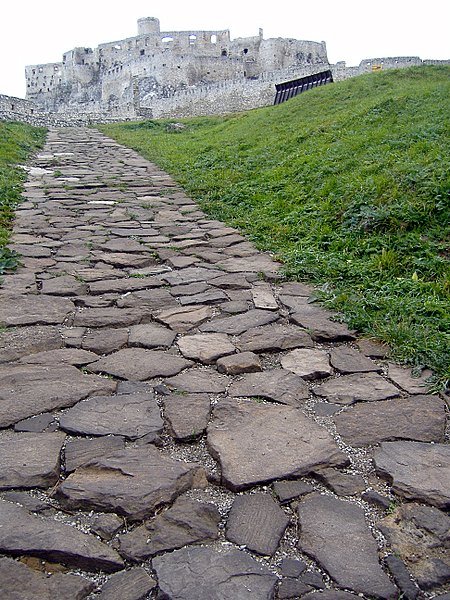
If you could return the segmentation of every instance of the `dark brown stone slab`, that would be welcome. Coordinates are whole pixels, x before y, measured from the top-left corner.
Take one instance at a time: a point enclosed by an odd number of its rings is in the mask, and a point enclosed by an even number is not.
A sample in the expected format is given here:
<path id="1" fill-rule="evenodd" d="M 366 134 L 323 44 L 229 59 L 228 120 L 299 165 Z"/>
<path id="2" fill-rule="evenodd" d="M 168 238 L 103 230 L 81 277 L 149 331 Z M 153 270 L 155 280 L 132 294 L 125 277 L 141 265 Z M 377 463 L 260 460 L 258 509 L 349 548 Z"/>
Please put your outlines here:
<path id="1" fill-rule="evenodd" d="M 450 507 L 450 446 L 442 444 L 429 444 L 420 442 L 404 441 L 395 441 L 393 442 L 383 442 L 380 448 L 375 451 L 374 459 L 376 470 L 379 475 L 392 481 L 392 489 L 394 493 L 408 500 L 418 500 L 444 509 Z"/>
<path id="2" fill-rule="evenodd" d="M 324 315 L 320 316 L 316 314 L 307 314 L 294 312 L 290 316 L 290 321 L 305 328 L 309 333 L 314 341 L 321 342 L 330 342 L 349 341 L 354 340 L 356 336 L 353 331 L 349 330 L 345 324 L 329 320 Z"/>
<path id="3" fill-rule="evenodd" d="M 177 285 L 208 281 L 222 275 L 221 271 L 202 267 L 187 267 L 189 268 L 181 269 L 170 273 L 166 273 L 160 277 L 171 285 Z"/>
<path id="4" fill-rule="evenodd" d="M 411 369 L 403 367 L 393 363 L 389 363 L 388 373 L 388 377 L 401 388 L 410 394 L 426 394 L 430 388 L 430 384 L 427 380 L 433 373 L 429 370 L 423 371 L 419 377 L 413 376 Z"/>
<path id="5" fill-rule="evenodd" d="M 122 252 L 95 252 L 95 260 L 120 268 L 133 268 L 146 267 L 155 264 L 155 258 L 149 254 L 142 254 Z"/>
<path id="6" fill-rule="evenodd" d="M 188 600 L 208 598 L 219 600 L 228 600 L 241 597 L 244 589 L 245 600 L 271 600 L 274 596 L 277 580 L 275 575 L 244 552 L 235 549 L 224 552 L 219 552 L 211 548 L 184 548 L 154 559 L 153 564 L 157 574 L 161 596 L 173 600 Z"/>
<path id="7" fill-rule="evenodd" d="M 61 366 L 19 365 L 0 365 L 0 427 L 5 427 L 30 416 L 60 408 L 71 406 L 80 400 L 90 395 L 115 392 L 116 383 L 107 379 L 96 376 L 86 376 L 73 366 Z"/>
<path id="8" fill-rule="evenodd" d="M 208 428 L 208 446 L 211 452 L 220 462 L 223 482 L 232 490 L 241 490 L 256 484 L 268 482 L 277 479 L 304 475 L 321 466 L 339 466 L 347 463 L 347 458 L 341 452 L 328 432 L 308 418 L 299 410 L 289 406 L 261 404 L 250 401 L 228 399 L 219 403 L 214 410 L 214 419 Z M 246 456 L 246 460 L 242 462 L 242 456 Z"/>
<path id="9" fill-rule="evenodd" d="M 213 333 L 209 334 L 200 334 L 184 336 L 179 339 L 177 344 L 184 357 L 199 361 L 205 364 L 211 364 L 221 357 L 234 353 L 236 349 L 226 334 L 218 334 Z"/>
<path id="10" fill-rule="evenodd" d="M 334 418 L 338 432 L 348 444 L 355 446 L 360 446 L 394 440 L 405 439 L 426 442 L 441 442 L 445 431 L 446 418 L 444 401 L 437 396 L 417 396 L 406 398 L 400 398 L 373 403 L 359 404 L 345 411 Z"/>
<path id="11" fill-rule="evenodd" d="M 14 426 L 14 430 L 20 432 L 41 433 L 45 431 L 54 431 L 53 427 L 57 427 L 54 416 L 50 413 L 42 413 L 42 414 L 17 422 Z"/>
<path id="12" fill-rule="evenodd" d="M 170 347 L 175 339 L 176 335 L 172 330 L 154 323 L 150 323 L 148 324 L 138 325 L 130 327 L 128 342 L 129 346 L 143 347 L 144 348 Z"/>
<path id="13" fill-rule="evenodd" d="M 279 500 L 282 504 L 304 495 L 310 493 L 314 491 L 314 487 L 310 484 L 304 482 L 300 480 L 287 480 L 285 481 L 278 481 L 273 484 L 273 490 Z"/>
<path id="14" fill-rule="evenodd" d="M 217 265 L 224 271 L 231 273 L 241 273 L 246 272 L 270 274 L 273 273 L 277 273 L 280 267 L 280 264 L 275 262 L 269 256 L 259 253 L 252 256 L 240 258 L 233 257 L 222 261 Z"/>
<path id="15" fill-rule="evenodd" d="M 309 396 L 309 390 L 307 384 L 298 376 L 290 372 L 283 369 L 270 369 L 260 373 L 250 374 L 246 374 L 237 380 L 233 381 L 228 390 L 228 395 L 232 397 L 262 397 L 277 402 L 297 407 L 302 404 L 302 400 L 306 400 Z"/>
<path id="16" fill-rule="evenodd" d="M 381 367 L 376 364 L 361 353 L 348 346 L 341 346 L 332 349 L 330 353 L 330 362 L 333 367 L 344 374 L 370 372 L 380 372 L 382 371 Z"/>
<path id="17" fill-rule="evenodd" d="M 172 460 L 150 445 L 130 447 L 107 456 L 93 459 L 78 469 L 59 485 L 55 494 L 64 506 L 70 509 L 90 509 L 116 513 L 125 516 L 130 520 L 141 520 L 149 517 L 160 506 L 171 502 L 178 496 L 194 486 L 196 478 L 202 470 L 198 465 Z"/>
<path id="18" fill-rule="evenodd" d="M 60 452 L 66 436 L 62 433 L 14 433 L 9 431 L 1 433 L 0 440 L 0 489 L 21 488 L 32 488 L 36 487 L 47 488 L 56 483 L 59 477 Z"/>
<path id="19" fill-rule="evenodd" d="M 206 368 L 204 369 L 191 369 L 185 372 L 165 380 L 165 385 L 172 389 L 182 392 L 195 393 L 204 393 L 219 394 L 224 392 L 229 383 L 229 378 L 223 375 L 218 374 L 215 370 Z"/>
<path id="20" fill-rule="evenodd" d="M 117 306 L 120 308 L 140 308 L 144 307 L 150 311 L 162 309 L 166 309 L 168 307 L 178 306 L 176 299 L 171 295 L 167 289 L 161 288 L 156 288 L 154 289 L 137 291 L 123 296 L 117 300 Z"/>
<path id="21" fill-rule="evenodd" d="M 70 409 L 60 417 L 60 427 L 68 432 L 83 435 L 92 435 L 96 436 L 113 435 L 122 436 L 128 439 L 133 440 L 146 436 L 148 441 L 154 441 L 162 431 L 163 425 L 159 407 L 153 393 L 123 394 L 113 396 L 97 396 L 80 402 Z"/>
<path id="22" fill-rule="evenodd" d="M 319 469 L 314 473 L 315 477 L 339 496 L 348 496 L 361 494 L 368 487 L 361 475 L 357 474 L 347 474 L 331 468 Z"/>
<path id="23" fill-rule="evenodd" d="M 90 528 L 90 530 L 103 539 L 107 541 L 111 540 L 118 531 L 123 528 L 124 524 L 124 520 L 116 515 L 114 514 L 99 514 L 94 516 Z"/>
<path id="24" fill-rule="evenodd" d="M 11 362 L 25 356 L 40 352 L 61 348 L 62 344 L 62 338 L 56 326 L 31 326 L 29 327 L 22 327 L 5 331 L 0 333 L 0 363 Z"/>
<path id="25" fill-rule="evenodd" d="M 388 345 L 377 341 L 365 338 L 357 340 L 357 345 L 360 351 L 366 356 L 371 357 L 369 358 L 383 359 L 387 357 L 389 353 L 390 349 Z"/>
<path id="26" fill-rule="evenodd" d="M 193 283 L 184 285 L 173 286 L 170 290 L 170 294 L 176 297 L 192 295 L 196 295 L 207 291 L 211 287 L 206 283 L 202 282 Z"/>
<path id="27" fill-rule="evenodd" d="M 123 437 L 115 436 L 106 436 L 92 439 L 72 439 L 67 441 L 65 448 L 65 471 L 68 473 L 73 471 L 80 466 L 91 460 L 101 456 L 106 456 L 120 450 L 124 449 L 125 445 L 125 441 Z"/>
<path id="28" fill-rule="evenodd" d="M 164 283 L 156 277 L 131 277 L 129 278 L 100 280 L 90 284 L 90 293 L 96 295 L 111 293 L 119 293 L 123 294 L 129 292 L 151 288 L 161 287 Z"/>
<path id="29" fill-rule="evenodd" d="M 240 289 L 248 289 L 252 286 L 247 279 L 247 278 L 241 275 L 223 275 L 209 281 L 210 284 L 223 289 L 239 290 Z"/>
<path id="30" fill-rule="evenodd" d="M 313 393 L 317 396 L 326 398 L 329 402 L 344 405 L 352 404 L 358 401 L 375 401 L 384 400 L 399 396 L 399 390 L 388 381 L 381 376 L 375 373 L 368 373 L 366 374 L 353 374 L 344 376 L 330 380 L 314 388 Z"/>
<path id="31" fill-rule="evenodd" d="M 297 599 L 300 597 L 304 597 L 306 593 L 312 590 L 312 588 L 301 581 L 297 579 L 287 578 L 282 580 L 278 589 L 278 600 Z"/>
<path id="32" fill-rule="evenodd" d="M 35 295 L 13 296 L 5 295 L 0 297 L 0 326 L 9 327 L 25 325 L 42 325 L 61 324 L 74 310 L 74 305 L 70 300 L 63 298 L 41 295 Z"/>
<path id="33" fill-rule="evenodd" d="M 179 299 L 180 305 L 211 305 L 218 304 L 228 299 L 225 293 L 219 290 L 213 288 L 213 289 L 198 294 L 185 296 L 181 296 Z"/>
<path id="34" fill-rule="evenodd" d="M 237 496 L 234 501 L 229 514 L 226 527 L 226 539 L 240 546 L 244 546 L 250 550 L 259 554 L 271 556 L 276 552 L 280 541 L 289 523 L 289 518 L 270 495 L 259 493 L 249 495 Z"/>
<path id="35" fill-rule="evenodd" d="M 181 548 L 188 545 L 212 541 L 218 538 L 219 532 L 218 526 L 222 517 L 216 507 L 210 504 L 201 502 L 185 497 L 179 497 L 175 502 L 172 507 L 156 516 L 153 520 L 149 521 L 130 532 L 120 536 L 120 553 L 125 557 L 132 560 L 144 560 L 161 553 Z"/>
<path id="36" fill-rule="evenodd" d="M 107 373 L 114 376 L 129 380 L 140 381 L 158 377 L 169 377 L 177 374 L 184 369 L 193 363 L 183 358 L 160 351 L 137 348 L 125 348 L 101 359 L 94 363 L 92 363 L 87 367 L 90 371 L 98 373 Z"/>
<path id="37" fill-rule="evenodd" d="M 278 315 L 270 311 L 266 311 L 255 309 L 242 314 L 238 314 L 230 317 L 215 319 L 200 327 L 201 331 L 207 332 L 226 333 L 232 335 L 239 335 L 250 329 L 270 323 L 278 319 Z"/>
<path id="38" fill-rule="evenodd" d="M 128 329 L 122 328 L 114 329 L 104 328 L 96 330 L 92 330 L 82 337 L 81 345 L 83 349 L 88 350 L 97 354 L 107 354 L 120 349 L 127 345 L 129 334 Z"/>
<path id="39" fill-rule="evenodd" d="M 123 568 L 123 562 L 117 553 L 101 542 L 94 536 L 83 533 L 74 527 L 54 520 L 33 515 L 23 508 L 8 502 L 0 500 L 0 551 L 13 556 L 35 556 L 53 562 L 63 563 L 71 567 L 78 567 L 88 571 L 96 571 L 100 570 L 111 572 Z"/>
<path id="40" fill-rule="evenodd" d="M 164 414 L 165 418 L 168 423 L 172 436 L 177 440 L 186 441 L 197 437 L 205 431 L 209 421 L 211 410 L 211 403 L 207 394 L 173 394 L 164 398 Z"/>
<path id="41" fill-rule="evenodd" d="M 148 595 L 157 585 L 155 580 L 151 578 L 144 568 L 140 567 L 135 567 L 126 571 L 122 571 L 111 576 L 107 583 L 103 585 L 99 595 L 97 596 L 98 600 L 144 600 Z"/>
<path id="42" fill-rule="evenodd" d="M 68 275 L 64 276 L 56 277 L 42 281 L 42 286 L 41 293 L 44 294 L 60 296 L 80 296 L 89 293 L 89 288 L 87 284 L 79 281 L 75 277 Z"/>
<path id="43" fill-rule="evenodd" d="M 303 348 L 298 348 L 293 350 L 281 358 L 281 365 L 286 369 L 305 379 L 310 380 L 326 377 L 332 374 L 333 370 L 330 365 L 328 352 L 319 349 Z"/>
<path id="44" fill-rule="evenodd" d="M 142 321 L 143 316 L 143 312 L 137 309 L 126 309 L 111 307 L 107 308 L 87 308 L 76 312 L 74 317 L 73 324 L 76 327 L 88 327 L 92 328 L 101 327 L 117 327 L 115 328 L 127 327 L 131 325 L 138 324 Z"/>
<path id="45" fill-rule="evenodd" d="M 393 599 L 397 597 L 398 592 L 380 566 L 378 559 L 377 545 L 365 521 L 363 509 L 353 503 L 342 501 L 330 496 L 312 494 L 301 502 L 298 508 L 298 512 L 301 529 L 299 544 L 300 549 L 311 557 L 342 587 L 380 599 Z"/>
<path id="46" fill-rule="evenodd" d="M 66 365 L 82 366 L 98 360 L 98 356 L 91 352 L 85 350 L 74 348 L 60 348 L 62 349 L 57 349 L 40 352 L 30 355 L 21 358 L 19 362 L 26 364 L 57 365 Z"/>
<path id="47" fill-rule="evenodd" d="M 70 598 L 76 600 L 83 600 L 96 588 L 94 583 L 77 575 L 58 573 L 49 574 L 37 571 L 20 562 L 3 556 L 0 560 L 0 588 L 2 592 L 2 600 L 49 600 L 59 598 Z"/>
<path id="48" fill-rule="evenodd" d="M 98 245 L 99 248 L 110 252 L 116 252 L 123 253 L 121 252 L 141 253 L 146 250 L 144 245 L 135 240 L 126 238 L 116 239 L 113 238 L 106 242 Z"/>
<path id="49" fill-rule="evenodd" d="M 299 347 L 308 348 L 313 347 L 313 342 L 307 332 L 294 325 L 287 325 L 275 323 L 267 326 L 251 329 L 240 336 L 238 346 L 241 351 L 263 352 L 274 351 L 280 351 Z"/>
<path id="50" fill-rule="evenodd" d="M 155 318 L 159 321 L 165 324 L 178 333 L 185 333 L 212 317 L 213 313 L 213 309 L 208 306 L 199 306 L 195 305 L 191 306 L 178 307 L 161 311 L 155 314 Z"/>
<path id="51" fill-rule="evenodd" d="M 244 373 L 262 372 L 262 366 L 258 355 L 252 352 L 239 352 L 241 353 L 234 354 L 220 358 L 216 363 L 218 371 L 229 375 L 236 375 Z"/>

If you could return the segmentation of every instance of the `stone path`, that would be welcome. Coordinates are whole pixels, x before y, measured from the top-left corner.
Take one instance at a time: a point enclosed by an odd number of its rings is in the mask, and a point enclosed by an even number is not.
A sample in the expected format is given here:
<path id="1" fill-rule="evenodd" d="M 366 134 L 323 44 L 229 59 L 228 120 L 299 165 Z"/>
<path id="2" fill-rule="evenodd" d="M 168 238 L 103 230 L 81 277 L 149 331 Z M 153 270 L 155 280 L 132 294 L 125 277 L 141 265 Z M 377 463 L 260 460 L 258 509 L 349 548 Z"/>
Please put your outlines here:
<path id="1" fill-rule="evenodd" d="M 34 159 L 15 225 L 12 247 L 22 255 L 23 265 L 16 274 L 5 276 L 0 295 L 0 583 L 2 600 L 41 598 L 251 600 L 296 598 L 331 600 L 449 597 L 450 562 L 449 557 L 450 447 L 445 444 L 446 408 L 442 397 L 428 395 L 424 380 L 413 379 L 409 371 L 387 362 L 385 348 L 361 339 L 310 300 L 312 290 L 303 284 L 282 282 L 277 264 L 229 226 L 207 218 L 166 173 L 93 129 L 51 130 L 44 151 Z"/>

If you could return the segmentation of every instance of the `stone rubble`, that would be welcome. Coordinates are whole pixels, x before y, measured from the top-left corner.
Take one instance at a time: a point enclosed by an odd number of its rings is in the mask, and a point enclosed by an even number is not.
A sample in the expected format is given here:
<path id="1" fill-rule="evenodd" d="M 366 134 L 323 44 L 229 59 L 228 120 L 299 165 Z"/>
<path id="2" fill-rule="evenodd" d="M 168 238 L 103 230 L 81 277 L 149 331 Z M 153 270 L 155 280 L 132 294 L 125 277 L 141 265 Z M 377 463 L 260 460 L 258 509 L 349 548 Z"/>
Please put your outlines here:
<path id="1" fill-rule="evenodd" d="M 387 346 L 363 339 L 312 300 L 313 289 L 300 282 L 284 282 L 279 263 L 254 248 L 238 231 L 206 216 L 164 171 L 93 129 L 50 129 L 44 152 L 33 159 L 12 234 L 12 245 L 23 257 L 17 273 L 4 275 L 0 289 L 0 587 L 5 600 L 51 598 L 145 600 L 245 599 L 363 600 L 448 598 L 450 571 L 448 517 L 450 480 L 445 399 L 428 392 L 428 371 L 416 378 L 409 369 L 391 363 Z"/>

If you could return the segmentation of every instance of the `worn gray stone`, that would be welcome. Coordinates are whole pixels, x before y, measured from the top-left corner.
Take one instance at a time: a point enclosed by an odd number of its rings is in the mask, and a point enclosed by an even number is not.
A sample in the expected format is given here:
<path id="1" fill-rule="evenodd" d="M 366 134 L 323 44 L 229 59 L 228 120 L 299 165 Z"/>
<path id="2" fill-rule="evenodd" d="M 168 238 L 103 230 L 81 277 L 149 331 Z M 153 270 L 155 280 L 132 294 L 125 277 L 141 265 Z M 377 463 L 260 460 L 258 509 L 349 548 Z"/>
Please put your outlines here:
<path id="1" fill-rule="evenodd" d="M 271 600 L 274 596 L 277 579 L 275 575 L 244 552 L 232 549 L 225 552 L 219 552 L 211 548 L 184 548 L 154 559 L 153 564 L 157 574 L 161 599 L 182 600 L 229 600 L 233 598 L 241 598 L 244 590 L 245 600 Z"/>
<path id="2" fill-rule="evenodd" d="M 45 413 L 17 422 L 14 426 L 14 430 L 20 432 L 41 433 L 46 430 L 51 431 L 55 430 L 57 426 L 54 416 L 50 413 Z"/>
<path id="3" fill-rule="evenodd" d="M 212 541 L 218 538 L 219 532 L 218 526 L 222 517 L 214 505 L 181 496 L 175 502 L 169 509 L 157 515 L 154 519 L 119 537 L 120 543 L 120 553 L 127 558 L 133 560 L 143 560 L 161 553 L 181 548 L 188 545 Z"/>
<path id="4" fill-rule="evenodd" d="M 283 558 L 280 564 L 280 572 L 283 577 L 297 578 L 307 569 L 307 564 L 303 561 L 291 558 Z"/>
<path id="5" fill-rule="evenodd" d="M 284 481 L 278 481 L 273 484 L 273 490 L 279 501 L 283 504 L 301 496 L 305 495 L 314 491 L 314 487 L 310 484 L 299 480 L 288 480 Z"/>
<path id="6" fill-rule="evenodd" d="M 131 277 L 130 278 L 110 279 L 93 282 L 90 285 L 90 293 L 94 295 L 114 293 L 121 294 L 125 294 L 134 291 L 160 287 L 164 284 L 158 277 Z"/>
<path id="7" fill-rule="evenodd" d="M 258 355 L 251 352 L 241 352 L 233 355 L 223 357 L 216 361 L 216 365 L 219 372 L 231 375 L 235 375 L 245 373 L 250 373 L 262 371 L 262 366 Z"/>
<path id="8" fill-rule="evenodd" d="M 319 591 L 315 591 L 302 596 L 302 600 L 354 600 L 361 597 L 360 596 L 347 592 L 331 589 L 329 590 Z"/>
<path id="9" fill-rule="evenodd" d="M 206 368 L 204 369 L 191 369 L 185 372 L 165 380 L 165 385 L 172 389 L 182 392 L 195 393 L 202 393 L 219 394 L 225 392 L 226 388 L 229 383 L 229 379 L 227 376 L 218 374 L 215 370 Z"/>
<path id="10" fill-rule="evenodd" d="M 82 337 L 81 345 L 83 349 L 91 351 L 97 354 L 108 354 L 122 348 L 127 344 L 129 334 L 127 329 L 113 329 L 103 328 L 105 329 L 92 330 Z"/>
<path id="11" fill-rule="evenodd" d="M 22 327 L 0 332 L 0 363 L 11 362 L 25 356 L 40 352 L 61 348 L 62 344 L 62 338 L 56 326 L 41 326 Z"/>
<path id="12" fill-rule="evenodd" d="M 429 444 L 420 442 L 404 441 L 397 441 L 393 442 L 383 442 L 380 448 L 375 451 L 374 459 L 376 471 L 380 476 L 388 478 L 392 483 L 392 489 L 394 493 L 408 500 L 418 500 L 444 509 L 450 507 L 450 446 L 443 444 Z"/>
<path id="13" fill-rule="evenodd" d="M 298 376 L 290 372 L 283 369 L 272 369 L 257 373 L 245 374 L 237 380 L 233 381 L 228 390 L 229 397 L 262 397 L 277 402 L 297 407 L 302 405 L 303 401 L 309 397 L 309 390 L 307 384 Z"/>
<path id="14" fill-rule="evenodd" d="M 107 541 L 111 540 L 116 533 L 125 525 L 123 519 L 114 514 L 99 514 L 94 516 L 90 529 L 93 532 L 97 535 L 103 540 Z"/>
<path id="15" fill-rule="evenodd" d="M 167 348 L 171 346 L 176 336 L 176 334 L 171 330 L 165 327 L 160 326 L 154 323 L 150 323 L 148 324 L 132 326 L 129 331 L 128 345 L 146 348 L 153 348 L 162 347 Z"/>
<path id="16" fill-rule="evenodd" d="M 427 380 L 432 374 L 431 370 L 426 370 L 418 377 L 413 377 L 411 369 L 393 363 L 389 363 L 388 372 L 388 377 L 401 388 L 410 394 L 426 394 L 430 388 L 430 384 Z"/>
<path id="17" fill-rule="evenodd" d="M 60 348 L 62 349 L 57 349 L 40 352 L 23 357 L 19 361 L 20 363 L 50 365 L 63 365 L 65 364 L 77 366 L 82 366 L 98 360 L 98 356 L 95 354 L 86 350 L 75 348 Z"/>
<path id="18" fill-rule="evenodd" d="M 266 255 L 260 253 L 244 258 L 235 258 L 235 257 L 224 260 L 217 264 L 219 268 L 231 273 L 260 273 L 268 274 L 277 273 L 280 267 L 279 263 L 274 262 L 271 258 Z"/>
<path id="19" fill-rule="evenodd" d="M 270 495 L 259 493 L 249 495 L 237 496 L 234 501 L 229 514 L 226 527 L 226 539 L 240 546 L 244 546 L 250 550 L 259 554 L 272 556 L 276 551 L 280 541 L 289 523 L 289 518 Z"/>
<path id="20" fill-rule="evenodd" d="M 278 592 L 278 600 L 297 599 L 304 596 L 308 592 L 312 590 L 312 588 L 301 581 L 296 579 L 287 578 L 282 580 L 279 587 Z"/>
<path id="21" fill-rule="evenodd" d="M 98 596 L 98 600 L 144 600 L 148 595 L 157 585 L 155 580 L 148 574 L 144 568 L 140 567 L 135 567 L 130 570 L 122 571 L 111 576 L 107 582 L 103 586 Z"/>
<path id="22" fill-rule="evenodd" d="M 160 410 L 153 393 L 123 394 L 113 396 L 97 396 L 80 402 L 61 416 L 60 421 L 60 427 L 66 431 L 77 434 L 86 435 L 102 436 L 111 434 L 124 437 L 131 440 L 135 440 L 144 436 L 149 436 L 148 441 L 156 439 L 163 429 L 163 421 L 160 414 Z"/>
<path id="23" fill-rule="evenodd" d="M 0 489 L 21 488 L 32 488 L 36 487 L 47 488 L 56 483 L 59 477 L 60 457 L 60 452 L 66 436 L 61 433 L 23 433 L 3 432 L 0 437 Z"/>
<path id="24" fill-rule="evenodd" d="M 402 594 L 402 597 L 406 600 L 415 600 L 418 598 L 420 591 L 418 587 L 413 582 L 402 560 L 394 555 L 390 555 L 385 558 L 385 562 L 387 566 Z"/>
<path id="25" fill-rule="evenodd" d="M 398 592 L 383 571 L 378 560 L 377 545 L 365 521 L 363 509 L 353 503 L 342 501 L 330 496 L 312 494 L 300 503 L 298 510 L 299 522 L 301 529 L 299 544 L 300 549 L 311 557 L 342 587 L 377 598 L 386 599 L 393 599 L 397 597 Z"/>
<path id="26" fill-rule="evenodd" d="M 164 398 L 164 414 L 165 418 L 168 423 L 172 436 L 177 440 L 186 441 L 197 437 L 205 431 L 209 421 L 211 410 L 211 405 L 210 400 L 207 394 L 173 394 Z"/>
<path id="27" fill-rule="evenodd" d="M 379 372 L 383 369 L 359 352 L 348 346 L 340 346 L 330 351 L 330 362 L 333 367 L 342 373 L 347 374 L 361 372 Z"/>
<path id="28" fill-rule="evenodd" d="M 10 365 L 1 365 L 0 370 L 0 427 L 5 427 L 25 418 L 39 413 L 70 406 L 89 395 L 113 393 L 116 386 L 115 382 L 96 376 L 86 376 L 73 366 Z"/>
<path id="29" fill-rule="evenodd" d="M 60 484 L 56 490 L 55 494 L 64 506 L 70 509 L 90 509 L 116 513 L 125 516 L 130 520 L 141 520 L 147 518 L 160 506 L 171 502 L 178 496 L 194 486 L 197 477 L 203 472 L 198 465 L 176 461 L 162 455 L 160 451 L 150 445 L 130 447 L 106 456 L 93 459 L 79 468 Z"/>
<path id="30" fill-rule="evenodd" d="M 88 366 L 88 370 L 97 373 L 105 373 L 125 379 L 141 381 L 157 377 L 169 377 L 177 374 L 184 369 L 193 363 L 183 358 L 160 351 L 138 348 L 126 348 L 120 350 L 93 363 Z"/>
<path id="31" fill-rule="evenodd" d="M 332 374 L 333 370 L 330 365 L 328 353 L 324 350 L 304 348 L 297 348 L 281 358 L 281 365 L 286 369 L 296 374 L 305 379 L 310 380 L 326 377 Z"/>
<path id="32" fill-rule="evenodd" d="M 157 289 L 143 290 L 130 293 L 123 296 L 117 300 L 117 306 L 120 308 L 137 308 L 144 307 L 150 311 L 155 311 L 165 309 L 172 307 L 178 306 L 176 299 L 173 297 L 167 289 L 161 289 Z"/>
<path id="33" fill-rule="evenodd" d="M 93 459 L 102 456 L 106 456 L 124 448 L 125 446 L 125 441 L 123 437 L 115 436 L 106 436 L 104 437 L 89 439 L 72 439 L 67 441 L 65 448 L 65 471 L 68 473 L 73 471 L 80 466 Z"/>
<path id="34" fill-rule="evenodd" d="M 23 508 L 8 502 L 0 500 L 0 551 L 15 556 L 35 556 L 53 562 L 60 562 L 71 567 L 78 567 L 88 571 L 94 571 L 101 570 L 111 572 L 123 568 L 123 562 L 117 553 L 101 542 L 94 536 L 83 533 L 74 527 L 54 520 L 33 515 Z"/>
<path id="35" fill-rule="evenodd" d="M 273 324 L 248 330 L 240 336 L 238 346 L 241 351 L 263 352 L 276 351 L 280 351 L 300 347 L 309 348 L 313 347 L 313 341 L 306 331 L 294 325 L 287 325 L 275 323 Z"/>
<path id="36" fill-rule="evenodd" d="M 24 295 L 10 296 L 5 294 L 0 297 L 0 326 L 7 327 L 30 325 L 45 325 L 60 324 L 73 312 L 75 307 L 71 301 L 67 299 L 52 296 Z"/>
<path id="37" fill-rule="evenodd" d="M 355 374 L 343 376 L 327 381 L 312 389 L 315 395 L 326 398 L 329 402 L 346 405 L 354 403 L 358 401 L 375 401 L 384 400 L 399 396 L 399 390 L 393 385 L 381 376 L 375 373 L 369 373 L 365 374 Z"/>
<path id="38" fill-rule="evenodd" d="M 177 344 L 184 357 L 199 361 L 205 364 L 212 364 L 221 357 L 232 354 L 237 350 L 231 342 L 227 335 L 218 333 L 204 334 L 200 334 L 184 336 L 179 339 Z"/>
<path id="39" fill-rule="evenodd" d="M 341 452 L 328 432 L 306 417 L 300 410 L 284 405 L 259 404 L 252 401 L 226 399 L 218 404 L 214 411 L 214 419 L 208 428 L 208 446 L 213 455 L 220 462 L 223 482 L 232 490 L 241 490 L 256 484 L 267 482 L 277 479 L 304 475 L 321 466 L 339 466 L 347 463 L 347 458 Z M 245 461 L 241 461 L 243 456 L 247 457 Z"/>
<path id="40" fill-rule="evenodd" d="M 200 327 L 201 331 L 207 332 L 224 333 L 232 335 L 239 335 L 250 329 L 270 323 L 278 319 L 278 315 L 270 311 L 265 311 L 257 309 L 253 309 L 241 314 L 234 315 L 229 317 L 214 319 Z"/>
<path id="41" fill-rule="evenodd" d="M 335 493 L 339 496 L 358 495 L 362 493 L 366 488 L 367 486 L 362 476 L 358 474 L 347 474 L 331 468 L 325 468 L 316 471 L 314 474 L 317 479 L 323 483 Z"/>
<path id="42" fill-rule="evenodd" d="M 110 307 L 104 308 L 87 308 L 76 312 L 73 321 L 73 325 L 77 327 L 87 327 L 91 328 L 102 327 L 112 327 L 116 328 L 127 327 L 131 325 L 138 324 L 142 321 L 143 315 L 142 311 L 138 309 L 130 309 Z"/>
<path id="43" fill-rule="evenodd" d="M 278 310 L 278 305 L 271 288 L 269 284 L 261 284 L 252 288 L 252 295 L 254 307 L 258 309 L 271 310 Z"/>
<path id="44" fill-rule="evenodd" d="M 155 316 L 156 319 L 165 324 L 178 333 L 184 333 L 196 327 L 213 316 L 213 309 L 209 306 L 199 306 L 195 305 L 193 306 L 176 307 L 158 312 Z"/>
<path id="45" fill-rule="evenodd" d="M 39 572 L 18 561 L 3 556 L 0 560 L 0 585 L 2 600 L 47 600 L 69 598 L 73 600 L 83 600 L 94 590 L 95 584 L 91 581 L 87 580 L 80 576 L 71 574 L 55 573 L 49 576 L 48 573 Z"/>
<path id="46" fill-rule="evenodd" d="M 348 444 L 355 446 L 360 446 L 392 440 L 405 439 L 426 442 L 438 442 L 442 441 L 445 431 L 446 418 L 444 401 L 437 396 L 417 396 L 406 398 L 401 398 L 364 404 L 358 404 L 337 415 L 334 419 L 338 432 Z"/>
<path id="47" fill-rule="evenodd" d="M 65 276 L 56 277 L 42 281 L 42 286 L 41 293 L 44 294 L 62 296 L 80 296 L 89 293 L 89 288 L 87 284 L 80 281 L 74 277 L 69 275 Z"/>

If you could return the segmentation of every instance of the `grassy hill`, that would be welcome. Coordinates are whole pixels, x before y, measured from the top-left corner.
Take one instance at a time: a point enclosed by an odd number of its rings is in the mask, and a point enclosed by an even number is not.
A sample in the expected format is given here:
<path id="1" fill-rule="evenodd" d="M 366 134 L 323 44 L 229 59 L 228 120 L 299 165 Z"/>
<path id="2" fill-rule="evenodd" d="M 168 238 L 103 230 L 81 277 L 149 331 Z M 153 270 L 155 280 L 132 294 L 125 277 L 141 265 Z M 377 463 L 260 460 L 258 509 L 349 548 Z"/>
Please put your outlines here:
<path id="1" fill-rule="evenodd" d="M 36 128 L 20 123 L 0 122 L 0 274 L 7 269 L 15 267 L 17 263 L 17 257 L 5 247 L 8 241 L 14 213 L 14 208 L 19 202 L 23 183 L 26 178 L 26 173 L 15 165 L 25 163 L 29 155 L 43 145 L 45 136 L 45 130 L 41 128 Z"/>
<path id="2" fill-rule="evenodd" d="M 201 205 L 207 213 L 241 229 L 262 249 L 272 250 L 284 262 L 286 276 L 315 283 L 325 304 L 342 312 L 350 326 L 367 335 L 390 344 L 394 358 L 417 366 L 434 368 L 442 385 L 450 376 L 449 307 L 450 282 L 448 257 L 449 191 L 449 126 L 450 68 L 432 66 L 371 74 L 311 91 L 284 104 L 224 118 L 198 118 L 185 121 L 185 129 L 173 132 L 164 122 L 149 121 L 103 127 L 105 132 L 167 169 Z"/>

